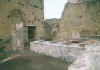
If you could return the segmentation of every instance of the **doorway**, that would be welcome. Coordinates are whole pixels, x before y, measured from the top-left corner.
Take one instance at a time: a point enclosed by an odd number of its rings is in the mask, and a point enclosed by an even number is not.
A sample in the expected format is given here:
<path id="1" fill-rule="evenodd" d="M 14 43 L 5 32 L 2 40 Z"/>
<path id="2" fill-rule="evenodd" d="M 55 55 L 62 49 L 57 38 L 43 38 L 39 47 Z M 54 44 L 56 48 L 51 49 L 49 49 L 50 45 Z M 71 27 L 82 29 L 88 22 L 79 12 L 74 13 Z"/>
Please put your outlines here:
<path id="1" fill-rule="evenodd" d="M 36 26 L 28 26 L 28 38 L 29 42 L 34 41 L 35 40 L 35 36 Z"/>

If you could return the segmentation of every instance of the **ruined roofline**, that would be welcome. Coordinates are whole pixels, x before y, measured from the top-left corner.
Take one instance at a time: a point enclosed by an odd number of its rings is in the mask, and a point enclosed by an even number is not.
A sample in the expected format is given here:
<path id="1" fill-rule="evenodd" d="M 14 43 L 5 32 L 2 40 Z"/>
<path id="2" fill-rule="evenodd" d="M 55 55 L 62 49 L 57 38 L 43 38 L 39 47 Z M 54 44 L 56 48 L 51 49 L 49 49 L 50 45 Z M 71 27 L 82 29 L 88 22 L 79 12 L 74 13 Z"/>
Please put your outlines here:
<path id="1" fill-rule="evenodd" d="M 100 0 L 68 0 L 67 4 L 78 4 L 87 3 L 100 2 Z"/>
<path id="2" fill-rule="evenodd" d="M 79 2 L 75 3 L 67 2 L 65 5 L 64 9 L 65 9 L 70 5 L 80 5 L 85 4 L 83 5 L 93 4 L 91 5 L 98 3 L 100 4 L 100 0 L 84 0 L 83 2 Z"/>
<path id="3" fill-rule="evenodd" d="M 46 19 L 46 21 L 57 20 L 61 19 L 59 18 L 49 18 L 51 19 Z"/>
<path id="4" fill-rule="evenodd" d="M 70 6 L 73 5 L 71 6 L 79 5 L 83 5 L 81 4 L 86 5 L 93 4 L 91 5 L 95 4 L 94 5 L 97 3 L 99 3 L 100 5 L 100 0 L 85 0 L 84 2 L 76 3 L 67 2 L 64 7 L 64 9 L 61 16 L 61 19 L 64 19 L 63 15 L 64 16 L 65 9 L 68 8 L 69 4 Z"/>

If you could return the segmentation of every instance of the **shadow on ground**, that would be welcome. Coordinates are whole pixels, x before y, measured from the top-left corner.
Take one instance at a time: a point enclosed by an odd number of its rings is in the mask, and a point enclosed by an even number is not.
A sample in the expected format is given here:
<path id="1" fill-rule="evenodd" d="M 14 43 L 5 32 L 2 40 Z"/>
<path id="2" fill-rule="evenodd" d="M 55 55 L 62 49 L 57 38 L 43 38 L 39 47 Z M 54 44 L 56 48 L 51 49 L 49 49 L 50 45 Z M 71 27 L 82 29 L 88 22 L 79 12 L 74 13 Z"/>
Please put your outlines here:
<path id="1" fill-rule="evenodd" d="M 67 64 L 65 62 L 58 59 L 53 58 L 48 56 L 36 54 L 31 52 L 25 52 L 25 55 L 22 56 L 15 59 L 14 59 L 2 64 L 0 64 L 0 70 L 67 70 Z"/>

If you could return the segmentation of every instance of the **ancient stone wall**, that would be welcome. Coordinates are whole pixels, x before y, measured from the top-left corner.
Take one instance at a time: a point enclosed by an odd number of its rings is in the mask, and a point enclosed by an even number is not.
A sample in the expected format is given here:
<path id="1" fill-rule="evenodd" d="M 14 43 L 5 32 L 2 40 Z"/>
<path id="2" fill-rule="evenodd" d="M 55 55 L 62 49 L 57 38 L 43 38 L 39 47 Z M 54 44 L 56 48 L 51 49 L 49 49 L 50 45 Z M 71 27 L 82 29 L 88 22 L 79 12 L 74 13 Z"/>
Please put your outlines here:
<path id="1" fill-rule="evenodd" d="M 0 38 L 3 38 L 5 35 L 6 37 L 10 35 L 10 25 L 1 23 L 0 26 Z"/>
<path id="2" fill-rule="evenodd" d="M 44 20 L 43 13 L 43 3 L 42 5 L 43 1 L 39 0 L 34 0 L 26 1 L 28 0 L 24 1 L 22 0 L 17 2 L 17 6 L 21 8 L 21 9 L 24 13 L 24 17 L 25 21 L 24 19 L 25 23 L 25 26 L 30 26 L 31 25 L 36 27 L 35 36 L 35 40 L 43 39 L 45 32 L 44 34 L 43 24 L 44 26 L 44 22 L 43 18 Z"/>
<path id="3" fill-rule="evenodd" d="M 4 24 L 9 27 L 8 25 L 13 24 L 19 24 L 20 22 L 24 22 L 22 23 L 26 25 L 23 26 L 26 26 L 31 25 L 36 26 L 36 37 L 34 38 L 38 39 L 41 39 L 42 38 L 44 33 L 43 24 L 44 23 L 43 18 L 44 18 L 43 15 L 43 1 L 41 0 L 29 0 L 31 1 L 27 0 L 16 0 L 18 1 L 14 0 L 6 1 L 7 0 L 2 1 L 4 0 L 1 0 L 0 9 L 1 10 L 0 13 L 0 23 Z M 7 29 L 10 30 L 10 29 L 11 28 Z M 18 12 L 19 11 L 21 12 Z"/>
<path id="4" fill-rule="evenodd" d="M 2 34 L 2 36 L 7 35 L 11 34 L 9 35 L 12 36 L 12 46 L 19 45 L 22 47 L 25 40 L 28 40 L 28 27 L 30 26 L 34 26 L 36 27 L 35 32 L 33 35 L 35 35 L 34 38 L 34 40 L 37 40 L 44 39 L 44 35 L 45 35 L 44 29 L 43 26 L 44 28 L 43 13 L 43 0 L 8 0 L 10 1 L 5 0 L 1 0 L 0 5 L 0 26 L 2 27 L 1 29 L 3 30 L 0 30 L 0 34 Z"/>
<path id="5" fill-rule="evenodd" d="M 100 20 L 99 22 L 100 16 L 99 17 L 100 13 L 100 10 L 99 5 L 100 7 L 100 2 L 99 0 L 95 0 L 89 1 L 91 0 L 87 1 L 89 0 L 85 1 L 81 3 L 74 3 L 70 2 L 66 4 L 63 14 L 62 18 L 59 24 L 60 26 L 60 32 L 59 30 L 57 39 L 63 40 L 72 39 L 73 39 L 72 34 L 74 32 L 79 32 L 80 35 L 81 35 L 80 33 L 84 33 L 88 35 L 89 36 L 91 36 L 99 34 L 99 28 L 100 24 L 99 26 Z M 76 36 L 77 35 L 73 36 L 76 37 Z M 80 36 L 78 37 L 80 38 Z"/>
<path id="6" fill-rule="evenodd" d="M 45 25 L 44 26 L 46 34 L 47 41 L 48 40 L 55 40 L 56 38 L 57 33 L 59 29 L 59 23 L 60 19 L 58 19 L 52 18 L 54 19 L 49 19 L 45 20 Z"/>

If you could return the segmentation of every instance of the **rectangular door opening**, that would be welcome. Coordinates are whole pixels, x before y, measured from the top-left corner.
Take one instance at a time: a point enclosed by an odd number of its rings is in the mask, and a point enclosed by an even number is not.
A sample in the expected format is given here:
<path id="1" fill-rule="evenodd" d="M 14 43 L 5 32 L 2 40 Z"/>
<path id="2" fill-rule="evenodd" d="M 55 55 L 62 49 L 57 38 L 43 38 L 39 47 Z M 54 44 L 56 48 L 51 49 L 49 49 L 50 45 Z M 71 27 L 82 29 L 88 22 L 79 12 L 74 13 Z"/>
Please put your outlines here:
<path id="1" fill-rule="evenodd" d="M 29 42 L 34 41 L 35 40 L 35 36 L 36 26 L 28 26 L 28 38 Z"/>

